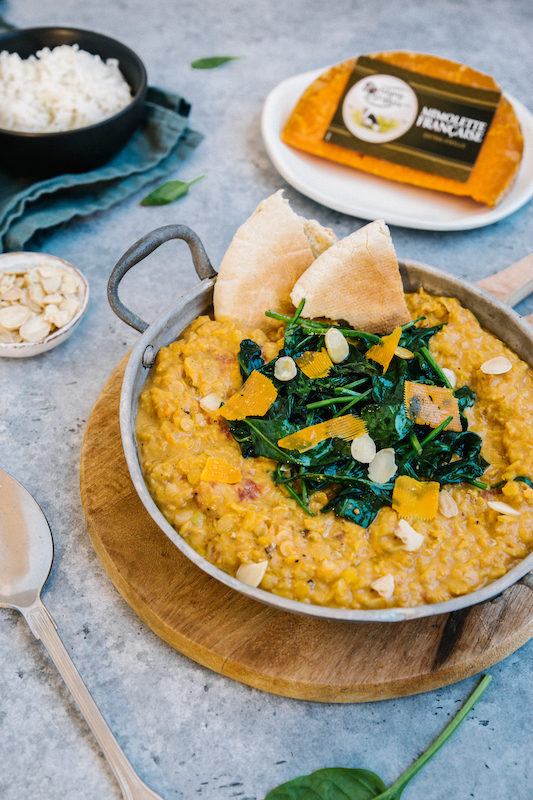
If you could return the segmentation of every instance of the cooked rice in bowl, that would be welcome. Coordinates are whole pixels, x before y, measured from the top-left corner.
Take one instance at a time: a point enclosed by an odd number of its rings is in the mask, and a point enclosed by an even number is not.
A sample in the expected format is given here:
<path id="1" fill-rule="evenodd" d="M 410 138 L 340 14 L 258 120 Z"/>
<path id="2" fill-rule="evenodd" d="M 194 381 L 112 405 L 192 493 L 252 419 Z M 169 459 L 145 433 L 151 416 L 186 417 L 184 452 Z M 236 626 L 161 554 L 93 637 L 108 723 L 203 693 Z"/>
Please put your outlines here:
<path id="1" fill-rule="evenodd" d="M 47 46 L 24 60 L 17 53 L 0 52 L 0 129 L 31 133 L 53 133 L 77 129 L 93 125 L 111 117 L 129 105 L 132 99 L 130 88 L 120 71 L 118 60 L 111 58 L 104 62 L 98 55 L 93 55 L 75 45 L 59 45 L 51 50 Z"/>

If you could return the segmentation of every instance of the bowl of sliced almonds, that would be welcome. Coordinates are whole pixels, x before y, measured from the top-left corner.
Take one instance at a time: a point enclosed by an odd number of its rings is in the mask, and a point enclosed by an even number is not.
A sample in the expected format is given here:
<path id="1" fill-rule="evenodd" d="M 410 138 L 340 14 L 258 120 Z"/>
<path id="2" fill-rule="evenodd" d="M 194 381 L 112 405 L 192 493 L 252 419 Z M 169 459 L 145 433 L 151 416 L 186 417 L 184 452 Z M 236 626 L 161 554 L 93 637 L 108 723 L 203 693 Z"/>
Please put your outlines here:
<path id="1" fill-rule="evenodd" d="M 73 332 L 81 320 L 87 308 L 89 299 L 89 286 L 83 274 L 72 265 L 58 257 L 42 253 L 24 252 L 15 252 L 0 255 L 0 357 L 28 357 L 48 351 L 67 339 Z"/>

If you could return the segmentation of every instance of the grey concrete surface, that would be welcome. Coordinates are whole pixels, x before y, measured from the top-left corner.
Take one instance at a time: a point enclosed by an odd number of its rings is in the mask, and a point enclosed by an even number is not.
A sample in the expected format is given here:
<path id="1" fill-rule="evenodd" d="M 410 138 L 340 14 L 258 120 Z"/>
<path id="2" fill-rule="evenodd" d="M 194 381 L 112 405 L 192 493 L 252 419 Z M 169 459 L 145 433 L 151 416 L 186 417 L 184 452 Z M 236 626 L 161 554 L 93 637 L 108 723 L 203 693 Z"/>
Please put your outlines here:
<path id="1" fill-rule="evenodd" d="M 71 339 L 55 350 L 30 360 L 0 359 L 0 466 L 22 482 L 41 504 L 55 534 L 55 562 L 43 598 L 55 620 L 64 643 L 125 752 L 142 778 L 165 798 L 260 799 L 276 784 L 327 766 L 360 766 L 375 770 L 389 785 L 433 741 L 478 682 L 479 676 L 427 694 L 368 704 L 340 705 L 303 702 L 266 694 L 210 672 L 168 647 L 140 621 L 115 590 L 94 553 L 84 525 L 78 486 L 78 465 L 84 426 L 104 381 L 138 336 L 115 317 L 106 302 L 106 283 L 113 264 L 135 240 L 157 226 L 179 222 L 196 229 L 216 266 L 237 227 L 264 197 L 281 187 L 297 211 L 331 226 L 342 237 L 363 222 L 320 206 L 286 185 L 271 165 L 260 137 L 260 114 L 266 94 L 283 78 L 378 49 L 411 49 L 450 57 L 493 74 L 505 90 L 533 109 L 531 90 L 532 5 L 528 0 L 322 0 L 227 0 L 116 0 L 57 0 L 53 5 L 33 0 L 0 0 L 0 13 L 19 27 L 59 24 L 97 30 L 120 39 L 142 55 L 152 83 L 181 93 L 194 104 L 190 123 L 206 137 L 176 177 L 187 179 L 207 173 L 186 198 L 166 207 L 144 208 L 136 195 L 107 212 L 70 223 L 42 240 L 40 250 L 61 256 L 81 268 L 91 284 L 92 298 L 86 318 Z M 114 800 L 121 795 L 103 756 L 49 658 L 17 613 L 0 610 L 0 797 L 4 800 Z M 404 800 L 529 800 L 533 793 L 532 757 L 533 645 L 532 641 L 491 669 L 492 686 L 449 744 L 406 790 Z M 533 252 L 533 203 L 490 227 L 471 231 L 438 233 L 392 227 L 398 256 L 418 259 L 474 280 L 483 278 Z M 122 299 L 149 320 L 196 281 L 183 243 L 171 243 L 125 279 Z M 191 60 L 216 53 L 243 57 L 215 71 L 193 71 Z M 521 313 L 533 312 L 531 301 L 523 302 Z"/>

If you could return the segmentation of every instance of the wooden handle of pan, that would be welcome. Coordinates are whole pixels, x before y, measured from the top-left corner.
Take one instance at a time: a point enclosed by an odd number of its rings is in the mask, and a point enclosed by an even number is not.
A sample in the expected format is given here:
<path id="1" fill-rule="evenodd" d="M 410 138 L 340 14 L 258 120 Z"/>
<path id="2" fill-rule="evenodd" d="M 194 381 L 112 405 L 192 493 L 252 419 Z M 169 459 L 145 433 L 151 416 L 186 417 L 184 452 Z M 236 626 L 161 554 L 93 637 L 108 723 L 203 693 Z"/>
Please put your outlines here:
<path id="1" fill-rule="evenodd" d="M 509 267 L 477 283 L 483 289 L 509 305 L 513 307 L 533 292 L 533 255 L 532 253 Z M 533 315 L 523 317 L 533 325 Z"/>

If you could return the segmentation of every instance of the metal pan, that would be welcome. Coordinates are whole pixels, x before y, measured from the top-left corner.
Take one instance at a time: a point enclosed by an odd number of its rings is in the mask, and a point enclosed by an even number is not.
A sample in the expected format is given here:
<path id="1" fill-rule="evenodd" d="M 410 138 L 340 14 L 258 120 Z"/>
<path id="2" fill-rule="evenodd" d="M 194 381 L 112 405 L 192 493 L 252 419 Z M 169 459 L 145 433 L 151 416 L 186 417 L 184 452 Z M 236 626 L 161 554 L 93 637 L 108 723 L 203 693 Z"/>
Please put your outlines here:
<path id="1" fill-rule="evenodd" d="M 109 280 L 108 297 L 112 309 L 123 321 L 143 334 L 130 355 L 123 382 L 120 403 L 120 428 L 125 457 L 133 484 L 145 508 L 156 523 L 181 552 L 202 570 L 231 588 L 253 599 L 287 612 L 323 619 L 351 622 L 395 622 L 452 612 L 493 598 L 525 576 L 533 569 L 533 553 L 501 578 L 475 592 L 444 602 L 413 607 L 372 610 L 350 610 L 317 606 L 282 598 L 258 588 L 252 588 L 225 573 L 201 557 L 177 532 L 163 516 L 148 492 L 139 461 L 135 436 L 135 421 L 139 396 L 150 368 L 160 347 L 165 346 L 177 339 L 185 328 L 198 316 L 212 311 L 212 300 L 216 274 L 197 235 L 186 226 L 174 225 L 157 229 L 136 242 L 116 264 Z M 200 283 L 192 292 L 179 298 L 174 306 L 148 324 L 124 306 L 118 296 L 119 283 L 127 271 L 166 241 L 177 238 L 187 241 Z M 525 361 L 533 365 L 533 328 L 508 306 L 474 285 L 418 261 L 404 260 L 399 263 L 405 292 L 413 292 L 422 286 L 430 293 L 453 296 L 474 313 L 482 325 L 501 339 Z"/>

